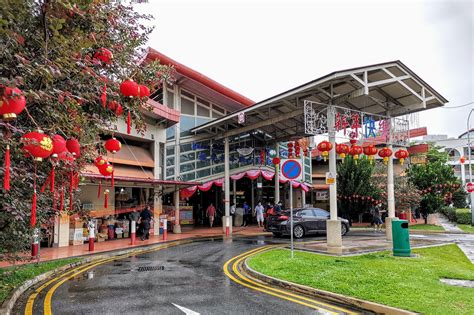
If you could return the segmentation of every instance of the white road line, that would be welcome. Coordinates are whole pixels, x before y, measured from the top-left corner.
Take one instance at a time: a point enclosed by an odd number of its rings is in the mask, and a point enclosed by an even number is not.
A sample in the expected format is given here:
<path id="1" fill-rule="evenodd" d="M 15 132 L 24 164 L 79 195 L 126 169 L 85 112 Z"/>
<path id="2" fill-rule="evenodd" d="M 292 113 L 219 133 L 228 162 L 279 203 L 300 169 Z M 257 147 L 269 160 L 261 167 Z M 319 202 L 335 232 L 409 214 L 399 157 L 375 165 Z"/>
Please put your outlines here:
<path id="1" fill-rule="evenodd" d="M 182 311 L 186 314 L 189 315 L 200 315 L 200 313 L 193 311 L 189 309 L 173 303 L 170 304 L 172 304 L 176 307 Z"/>

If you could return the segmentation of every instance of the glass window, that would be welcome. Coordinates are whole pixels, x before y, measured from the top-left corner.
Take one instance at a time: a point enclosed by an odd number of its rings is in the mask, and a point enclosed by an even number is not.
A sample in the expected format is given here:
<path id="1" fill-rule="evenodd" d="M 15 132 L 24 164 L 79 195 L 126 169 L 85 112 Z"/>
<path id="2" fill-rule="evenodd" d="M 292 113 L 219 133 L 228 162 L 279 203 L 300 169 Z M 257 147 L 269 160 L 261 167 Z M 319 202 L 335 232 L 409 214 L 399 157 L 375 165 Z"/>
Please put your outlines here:
<path id="1" fill-rule="evenodd" d="M 212 120 L 211 119 L 205 118 L 201 118 L 197 117 L 196 120 L 196 126 L 199 126 L 208 122 Z"/>
<path id="2" fill-rule="evenodd" d="M 194 152 L 190 152 L 190 153 L 181 154 L 180 159 L 180 163 L 183 163 L 193 161 L 195 160 L 195 154 Z"/>
<path id="3" fill-rule="evenodd" d="M 189 129 L 190 131 L 190 129 L 195 127 L 195 118 L 190 116 L 186 116 L 182 115 L 181 118 L 180 122 L 180 126 L 181 132 L 180 131 L 181 136 L 185 136 L 190 135 Z"/>
<path id="4" fill-rule="evenodd" d="M 222 114 L 225 114 L 225 110 L 224 109 L 213 104 L 213 110 L 214 110 Z"/>
<path id="5" fill-rule="evenodd" d="M 314 217 L 313 211 L 310 209 L 306 209 L 308 210 L 304 210 L 300 211 L 298 216 L 303 218 L 307 218 Z"/>
<path id="6" fill-rule="evenodd" d="M 218 174 L 224 172 L 224 165 L 218 165 L 220 166 L 215 166 L 212 171 L 213 174 Z"/>
<path id="7" fill-rule="evenodd" d="M 192 144 L 190 143 L 186 144 L 181 144 L 180 147 L 180 152 L 183 153 L 191 151 L 195 151 L 192 148 Z"/>
<path id="8" fill-rule="evenodd" d="M 193 172 L 190 173 L 181 175 L 183 181 L 187 181 L 194 180 L 195 178 L 195 173 Z"/>
<path id="9" fill-rule="evenodd" d="M 167 168 L 166 171 L 166 176 L 169 177 L 174 176 L 174 168 Z"/>
<path id="10" fill-rule="evenodd" d="M 181 164 L 180 167 L 180 172 L 183 173 L 191 171 L 195 169 L 195 163 L 193 162 L 194 163 Z"/>
<path id="11" fill-rule="evenodd" d="M 174 155 L 175 151 L 174 150 L 174 146 L 167 146 L 166 149 L 166 155 L 169 156 Z"/>
<path id="12" fill-rule="evenodd" d="M 328 217 L 329 215 L 330 214 L 326 211 L 322 209 L 313 209 L 313 210 L 315 214 L 315 216 L 320 217 Z"/>
<path id="13" fill-rule="evenodd" d="M 210 117 L 210 111 L 209 109 L 204 107 L 200 105 L 197 105 L 197 116 Z"/>
<path id="14" fill-rule="evenodd" d="M 194 102 L 189 100 L 185 98 L 181 98 L 181 113 L 191 115 L 195 115 L 194 106 Z"/>
<path id="15" fill-rule="evenodd" d="M 209 167 L 208 169 L 206 169 L 200 170 L 196 172 L 197 177 L 196 177 L 197 179 L 201 178 L 212 175 L 210 174 L 210 170 L 211 171 Z"/>
<path id="16" fill-rule="evenodd" d="M 166 166 L 173 166 L 175 165 L 175 161 L 174 157 L 170 157 L 166 159 Z"/>
<path id="17" fill-rule="evenodd" d="M 174 127 L 170 127 L 166 129 L 166 134 L 167 140 L 169 140 L 174 139 L 175 135 L 175 127 L 173 126 Z"/>
<path id="18" fill-rule="evenodd" d="M 168 90 L 167 91 L 167 104 L 166 104 L 168 107 L 173 109 L 174 107 L 174 93 L 173 93 Z"/>
<path id="19" fill-rule="evenodd" d="M 215 111 L 213 111 L 212 114 L 213 118 L 218 118 L 223 117 L 223 115 L 218 113 Z"/>
<path id="20" fill-rule="evenodd" d="M 197 97 L 197 101 L 202 104 L 207 105 L 205 106 L 210 107 L 210 103 L 207 101 L 201 98 Z"/>
<path id="21" fill-rule="evenodd" d="M 191 93 L 184 90 L 181 90 L 181 94 L 190 98 L 194 100 L 195 96 Z"/>
<path id="22" fill-rule="evenodd" d="M 198 159 L 196 163 L 197 163 L 197 167 L 198 169 L 203 168 L 209 166 L 210 166 L 211 162 L 210 164 L 210 159 L 206 158 L 207 159 L 202 161 Z"/>

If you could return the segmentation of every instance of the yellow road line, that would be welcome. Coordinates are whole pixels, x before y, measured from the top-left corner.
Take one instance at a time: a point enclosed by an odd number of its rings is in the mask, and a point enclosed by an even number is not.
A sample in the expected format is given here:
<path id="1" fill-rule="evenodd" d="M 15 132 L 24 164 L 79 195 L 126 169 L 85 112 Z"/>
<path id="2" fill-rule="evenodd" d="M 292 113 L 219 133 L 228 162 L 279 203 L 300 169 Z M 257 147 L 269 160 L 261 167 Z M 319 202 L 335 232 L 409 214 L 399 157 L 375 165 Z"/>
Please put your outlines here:
<path id="1" fill-rule="evenodd" d="M 249 288 L 263 292 L 277 297 L 291 301 L 295 303 L 300 304 L 316 309 L 328 311 L 326 308 L 322 308 L 315 305 L 324 306 L 328 308 L 333 309 L 350 314 L 358 314 L 346 309 L 335 306 L 322 302 L 317 301 L 309 298 L 286 291 L 266 286 L 254 281 L 243 275 L 239 271 L 237 267 L 243 260 L 249 257 L 270 248 L 266 247 L 258 251 L 253 250 L 242 254 L 233 258 L 227 262 L 224 266 L 224 271 L 228 277 L 236 282 Z M 236 279 L 228 272 L 227 268 L 231 261 L 235 261 L 232 266 L 233 272 L 241 279 L 250 283 L 254 285 L 254 286 L 248 284 Z M 316 305 L 309 304 L 302 301 L 307 301 Z M 296 300 L 287 296 L 290 296 L 301 300 Z M 334 314 L 336 313 L 329 311 Z"/>
<path id="2" fill-rule="evenodd" d="M 43 290 L 54 282 L 65 276 L 70 274 L 76 272 L 75 274 L 67 278 L 69 279 L 95 266 L 109 262 L 115 260 L 117 260 L 132 256 L 160 250 L 182 244 L 190 243 L 192 241 L 177 241 L 179 242 L 167 244 L 152 249 L 142 250 L 137 252 L 133 252 L 109 258 L 105 258 L 90 262 L 85 265 L 79 266 L 50 280 L 42 285 L 38 288 L 29 296 L 25 309 L 24 315 L 33 315 L 33 310 L 34 302 L 36 298 Z M 49 307 L 49 314 L 51 314 L 51 310 Z M 51 305 L 51 303 L 48 304 Z"/>

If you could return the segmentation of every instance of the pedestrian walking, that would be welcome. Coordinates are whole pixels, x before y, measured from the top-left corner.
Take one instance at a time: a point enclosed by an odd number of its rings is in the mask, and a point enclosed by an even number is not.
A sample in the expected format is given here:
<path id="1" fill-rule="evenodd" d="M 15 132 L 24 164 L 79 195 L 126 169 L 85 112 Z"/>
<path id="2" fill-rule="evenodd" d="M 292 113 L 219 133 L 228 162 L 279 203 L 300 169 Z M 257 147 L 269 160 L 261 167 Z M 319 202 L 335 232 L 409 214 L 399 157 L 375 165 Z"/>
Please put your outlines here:
<path id="1" fill-rule="evenodd" d="M 249 223 L 249 217 L 251 214 L 251 207 L 246 203 L 248 202 L 244 202 L 243 207 L 243 222 L 241 226 L 247 226 Z"/>
<path id="2" fill-rule="evenodd" d="M 209 223 L 211 228 L 213 227 L 213 224 L 215 216 L 216 210 L 212 202 L 208 207 L 206 211 L 206 215 L 209 219 Z"/>
<path id="3" fill-rule="evenodd" d="M 146 206 L 144 210 L 140 213 L 140 222 L 141 228 L 143 232 L 141 239 L 143 242 L 145 239 L 149 239 L 149 231 L 151 226 L 151 222 L 153 215 L 153 214 L 150 209 L 150 206 Z"/>
<path id="4" fill-rule="evenodd" d="M 378 232 L 376 231 L 382 232 L 381 226 L 383 223 L 380 210 L 380 205 L 372 208 L 371 212 L 373 216 L 374 232 Z"/>
<path id="5" fill-rule="evenodd" d="M 255 208 L 255 212 L 257 221 L 258 227 L 263 227 L 264 218 L 263 215 L 264 211 L 264 207 L 261 202 L 258 202 L 258 204 Z"/>

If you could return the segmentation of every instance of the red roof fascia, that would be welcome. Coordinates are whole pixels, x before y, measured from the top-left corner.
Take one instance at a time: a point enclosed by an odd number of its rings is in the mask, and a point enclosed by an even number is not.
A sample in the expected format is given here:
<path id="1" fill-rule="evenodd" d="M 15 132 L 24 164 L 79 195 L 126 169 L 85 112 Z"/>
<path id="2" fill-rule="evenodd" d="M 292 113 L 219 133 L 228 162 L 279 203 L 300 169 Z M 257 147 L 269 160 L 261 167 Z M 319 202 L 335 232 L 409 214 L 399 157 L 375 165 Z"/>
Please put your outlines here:
<path id="1" fill-rule="evenodd" d="M 414 145 L 408 148 L 407 149 L 410 155 L 417 154 L 425 153 L 428 152 L 429 148 L 429 145 L 427 144 L 420 144 L 418 145 Z"/>
<path id="2" fill-rule="evenodd" d="M 203 183 L 197 182 L 187 182 L 168 180 L 164 180 L 150 179 L 133 177 L 121 176 L 114 176 L 114 180 L 116 181 L 131 182 L 148 183 L 162 185 L 168 185 L 187 186 L 191 186 L 200 185 Z M 105 180 L 109 178 L 101 175 L 88 173 L 81 173 L 81 176 L 92 179 L 98 179 Z"/>
<path id="3" fill-rule="evenodd" d="M 146 59 L 153 60 L 159 60 L 161 64 L 171 66 L 179 73 L 193 80 L 198 82 L 219 93 L 243 105 L 248 106 L 253 105 L 255 102 L 215 81 L 204 75 L 180 63 L 157 51 L 150 47 L 149 46 L 148 53 Z"/>

